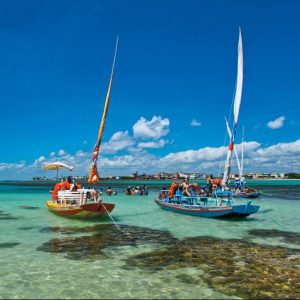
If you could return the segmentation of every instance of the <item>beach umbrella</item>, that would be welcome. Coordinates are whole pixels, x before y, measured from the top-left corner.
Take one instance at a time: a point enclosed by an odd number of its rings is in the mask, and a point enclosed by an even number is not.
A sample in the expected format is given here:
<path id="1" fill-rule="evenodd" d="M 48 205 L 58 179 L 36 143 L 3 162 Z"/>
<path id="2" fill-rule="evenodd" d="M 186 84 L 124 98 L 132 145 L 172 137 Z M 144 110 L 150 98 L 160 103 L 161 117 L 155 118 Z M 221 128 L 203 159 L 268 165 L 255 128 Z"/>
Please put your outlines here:
<path id="1" fill-rule="evenodd" d="M 58 180 L 58 170 L 62 168 L 65 168 L 69 170 L 69 171 L 73 171 L 74 168 L 71 166 L 65 164 L 61 162 L 54 162 L 52 163 L 44 164 L 42 168 L 44 170 L 56 170 L 57 172 L 56 176 L 56 180 Z"/>

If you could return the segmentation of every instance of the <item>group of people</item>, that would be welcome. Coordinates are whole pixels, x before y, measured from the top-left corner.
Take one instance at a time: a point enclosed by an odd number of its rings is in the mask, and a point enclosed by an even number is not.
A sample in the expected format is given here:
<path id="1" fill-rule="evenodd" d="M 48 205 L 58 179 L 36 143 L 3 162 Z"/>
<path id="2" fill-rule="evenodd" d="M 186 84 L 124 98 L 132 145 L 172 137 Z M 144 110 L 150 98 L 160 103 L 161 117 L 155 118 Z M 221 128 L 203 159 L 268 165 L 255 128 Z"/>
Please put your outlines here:
<path id="1" fill-rule="evenodd" d="M 209 175 L 206 180 L 206 186 L 200 186 L 196 183 L 190 184 L 188 178 L 183 179 L 180 183 L 176 181 L 172 183 L 169 189 L 163 187 L 159 197 L 161 199 L 167 197 L 171 199 L 176 195 L 180 195 L 189 197 L 194 196 L 210 196 L 214 191 L 219 190 L 223 190 L 224 188 L 222 185 L 222 179 L 218 177 L 213 178 L 213 175 Z M 240 177 L 239 175 L 235 175 L 235 192 L 242 191 L 247 188 L 246 184 L 245 177 Z M 228 189 L 228 187 L 225 188 Z"/>
<path id="2" fill-rule="evenodd" d="M 246 177 L 242 176 L 241 177 L 237 175 L 235 175 L 235 192 L 243 191 L 247 187 L 246 183 L 245 178 Z"/>
<path id="3" fill-rule="evenodd" d="M 125 192 L 126 195 L 148 195 L 148 190 L 146 185 L 141 186 L 143 187 L 136 186 L 138 187 L 132 187 L 128 186 Z"/>
<path id="4" fill-rule="evenodd" d="M 213 178 L 213 175 L 209 175 L 206 180 L 206 186 L 200 186 L 196 183 L 191 184 L 188 178 L 183 179 L 181 182 L 174 181 L 171 185 L 169 189 L 164 188 L 163 186 L 162 191 L 159 195 L 160 199 L 168 197 L 170 200 L 176 195 L 180 195 L 188 197 L 195 196 L 210 196 L 214 191 L 223 189 L 222 183 L 222 179 L 218 177 Z M 236 185 L 236 189 L 241 189 L 247 186 L 244 177 L 235 181 Z"/>
<path id="5" fill-rule="evenodd" d="M 73 178 L 70 176 L 66 177 L 68 178 L 62 178 L 61 182 L 56 184 L 52 190 L 51 191 L 52 196 L 52 200 L 58 200 L 58 191 L 63 190 L 77 191 L 77 190 L 81 188 L 81 184 L 75 182 Z"/>

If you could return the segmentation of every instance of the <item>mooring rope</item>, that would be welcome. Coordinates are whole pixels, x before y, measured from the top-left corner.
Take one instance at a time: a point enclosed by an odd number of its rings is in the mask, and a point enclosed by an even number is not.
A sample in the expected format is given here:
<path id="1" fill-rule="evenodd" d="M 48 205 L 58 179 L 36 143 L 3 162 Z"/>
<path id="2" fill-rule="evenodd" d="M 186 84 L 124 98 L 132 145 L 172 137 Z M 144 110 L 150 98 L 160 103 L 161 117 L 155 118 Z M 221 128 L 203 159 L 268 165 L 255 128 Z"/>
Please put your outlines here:
<path id="1" fill-rule="evenodd" d="M 268 194 L 260 190 L 261 193 L 267 196 L 275 198 L 274 197 L 276 196 L 269 194 Z"/>
<path id="2" fill-rule="evenodd" d="M 119 231 L 128 236 L 130 236 L 130 233 L 123 231 L 115 221 L 111 215 L 103 204 L 101 200 L 100 203 L 103 207 L 107 213 L 111 220 L 112 221 Z"/>

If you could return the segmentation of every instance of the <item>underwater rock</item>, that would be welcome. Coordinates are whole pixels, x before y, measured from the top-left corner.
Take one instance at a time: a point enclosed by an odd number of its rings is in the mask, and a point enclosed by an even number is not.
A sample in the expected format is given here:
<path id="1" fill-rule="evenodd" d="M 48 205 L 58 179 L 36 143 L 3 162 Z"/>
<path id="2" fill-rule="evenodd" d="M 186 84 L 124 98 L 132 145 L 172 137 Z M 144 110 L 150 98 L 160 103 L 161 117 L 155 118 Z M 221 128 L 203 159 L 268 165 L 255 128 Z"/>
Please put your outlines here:
<path id="1" fill-rule="evenodd" d="M 18 208 L 31 209 L 38 209 L 41 207 L 34 206 L 24 205 L 20 205 L 22 206 L 17 206 Z"/>
<path id="2" fill-rule="evenodd" d="M 20 218 L 12 216 L 10 213 L 4 213 L 1 209 L 0 212 L 0 220 L 13 220 L 20 219 Z"/>
<path id="3" fill-rule="evenodd" d="M 282 231 L 274 229 L 253 229 L 248 231 L 248 234 L 257 236 L 262 237 L 270 238 L 274 237 L 278 237 L 282 238 L 283 241 L 287 243 L 291 243 L 295 244 L 300 245 L 300 234 L 295 232 Z"/>
<path id="4" fill-rule="evenodd" d="M 52 239 L 36 249 L 36 250 L 54 253 L 64 253 L 67 259 L 95 259 L 104 257 L 104 253 L 103 250 L 108 247 L 129 246 L 127 245 L 135 246 L 138 244 L 166 244 L 174 242 L 176 239 L 172 237 L 170 233 L 162 231 L 145 228 L 134 226 L 126 226 L 128 225 L 121 226 L 122 232 L 120 231 L 114 226 L 110 224 L 99 224 L 94 226 L 80 227 L 53 227 L 43 228 L 41 232 L 51 232 L 67 234 L 84 233 L 94 233 L 91 235 L 87 235 L 75 237 L 58 238 Z"/>
<path id="5" fill-rule="evenodd" d="M 38 250 L 53 253 L 63 253 L 67 259 L 96 260 L 107 258 L 104 249 L 111 247 L 130 246 L 134 247 L 140 244 L 151 244 L 160 246 L 155 250 L 127 257 L 123 268 L 128 270 L 137 268 L 151 273 L 167 270 L 171 275 L 174 270 L 174 278 L 192 286 L 203 280 L 213 289 L 227 295 L 250 299 L 291 299 L 300 298 L 300 250 L 259 244 L 233 239 L 220 239 L 209 237 L 192 237 L 181 240 L 174 238 L 169 232 L 133 226 L 121 226 L 122 230 L 128 234 L 121 232 L 112 225 L 108 224 L 99 224 L 94 226 L 80 227 L 53 227 L 43 228 L 41 232 L 51 232 L 70 235 L 75 233 L 82 234 L 88 233 L 91 235 L 76 236 L 52 239 L 36 249 Z M 188 274 L 182 272 L 186 268 L 202 271 Z"/>
<path id="6" fill-rule="evenodd" d="M 17 242 L 8 242 L 6 243 L 0 243 L 0 248 L 11 248 L 15 246 L 21 244 Z"/>
<path id="7" fill-rule="evenodd" d="M 255 244 L 233 239 L 229 240 L 224 240 L 208 237 L 198 237 L 194 238 L 188 238 L 169 245 L 166 249 L 149 252 L 129 257 L 124 268 L 140 268 L 152 272 L 156 272 L 166 268 L 172 270 L 180 270 L 181 268 L 192 267 L 204 270 L 205 274 L 201 277 L 208 285 L 221 292 L 230 296 L 236 296 L 244 298 L 253 299 L 279 298 L 284 299 L 294 299 L 300 297 L 300 267 L 300 252 L 286 248 Z M 192 282 L 191 278 L 187 281 Z M 182 279 L 186 282 L 186 278 Z"/>
<path id="8" fill-rule="evenodd" d="M 29 230 L 34 229 L 39 227 L 37 226 L 30 226 L 32 227 L 28 226 L 30 227 L 20 227 L 17 229 L 22 230 Z"/>

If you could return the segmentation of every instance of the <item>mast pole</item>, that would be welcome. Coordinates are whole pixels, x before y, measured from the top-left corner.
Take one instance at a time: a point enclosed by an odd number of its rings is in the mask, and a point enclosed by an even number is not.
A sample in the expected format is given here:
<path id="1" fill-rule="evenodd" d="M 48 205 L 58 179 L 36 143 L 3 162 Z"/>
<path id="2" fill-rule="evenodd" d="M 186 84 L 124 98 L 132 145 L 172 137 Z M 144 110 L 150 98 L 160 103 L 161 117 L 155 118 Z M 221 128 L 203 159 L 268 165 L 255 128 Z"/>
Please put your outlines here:
<path id="1" fill-rule="evenodd" d="M 110 98 L 110 94 L 111 90 L 115 64 L 117 53 L 119 36 L 117 36 L 114 54 L 113 61 L 110 78 L 106 97 L 105 102 L 104 108 L 101 121 L 99 128 L 97 139 L 94 149 L 92 159 L 92 164 L 90 170 L 88 182 L 90 184 L 96 184 L 99 180 L 99 175 L 97 169 L 97 159 L 99 154 L 101 142 L 103 134 L 104 127 L 109 105 Z"/>
<path id="2" fill-rule="evenodd" d="M 241 162 L 240 175 L 240 179 L 243 175 L 243 171 L 244 161 L 244 126 L 243 124 L 242 133 L 242 142 L 241 151 L 242 149 L 241 156 Z"/>

